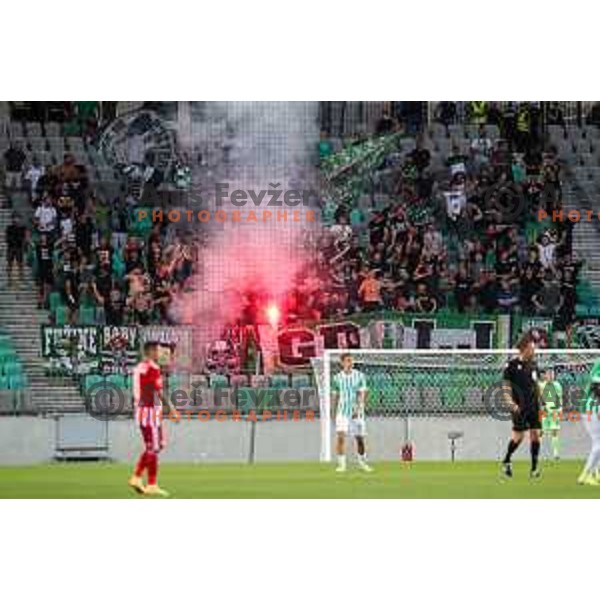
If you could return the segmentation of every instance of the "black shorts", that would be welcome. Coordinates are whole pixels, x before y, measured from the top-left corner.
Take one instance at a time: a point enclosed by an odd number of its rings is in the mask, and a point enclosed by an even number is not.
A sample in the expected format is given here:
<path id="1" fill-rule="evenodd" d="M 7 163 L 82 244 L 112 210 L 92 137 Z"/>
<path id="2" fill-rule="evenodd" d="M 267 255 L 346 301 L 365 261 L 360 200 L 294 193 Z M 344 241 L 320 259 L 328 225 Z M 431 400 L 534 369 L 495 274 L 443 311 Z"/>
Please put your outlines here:
<path id="1" fill-rule="evenodd" d="M 54 282 L 54 277 L 52 268 L 40 268 L 38 275 L 38 284 L 41 285 L 45 284 L 51 286 Z"/>
<path id="2" fill-rule="evenodd" d="M 10 266 L 14 262 L 18 263 L 19 265 L 23 263 L 23 252 L 22 248 L 7 246 L 7 262 Z"/>
<path id="3" fill-rule="evenodd" d="M 539 408 L 531 407 L 533 408 L 522 408 L 516 413 L 512 413 L 513 431 L 522 432 L 530 430 L 538 430 L 542 428 L 540 417 L 540 412 Z"/>

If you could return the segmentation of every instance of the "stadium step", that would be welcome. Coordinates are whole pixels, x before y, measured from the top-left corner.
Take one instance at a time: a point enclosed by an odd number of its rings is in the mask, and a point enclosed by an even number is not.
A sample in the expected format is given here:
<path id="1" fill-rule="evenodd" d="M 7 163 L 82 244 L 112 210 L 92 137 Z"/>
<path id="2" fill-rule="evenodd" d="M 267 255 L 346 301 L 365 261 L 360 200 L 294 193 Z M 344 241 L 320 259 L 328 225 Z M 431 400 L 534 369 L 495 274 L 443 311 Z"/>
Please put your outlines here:
<path id="1" fill-rule="evenodd" d="M 577 255 L 585 260 L 581 273 L 581 280 L 588 281 L 597 298 L 600 298 L 600 249 L 599 242 L 600 236 L 599 223 L 584 220 L 577 223 L 573 230 L 573 247 Z M 576 185 L 572 175 L 567 174 L 567 178 L 563 192 L 564 210 L 580 210 L 586 206 L 586 199 L 581 197 L 581 193 L 576 191 Z M 596 206 L 596 211 L 600 207 Z"/>
<path id="2" fill-rule="evenodd" d="M 28 392 L 32 405 L 41 413 L 85 412 L 85 403 L 77 383 L 68 378 L 55 378 L 47 375 L 44 362 L 40 354 L 40 327 L 49 323 L 48 311 L 38 309 L 36 287 L 30 268 L 25 266 L 24 281 L 19 288 L 9 288 L 5 269 L 0 269 L 0 325 L 11 337 L 12 342 L 22 363 L 28 382 Z M 4 239 L 4 232 L 11 219 L 11 209 L 0 208 L 0 236 L 3 240 L 0 244 L 0 261 L 4 266 L 6 259 L 6 245 Z M 0 206 L 5 206 L 4 199 L 0 194 Z"/>

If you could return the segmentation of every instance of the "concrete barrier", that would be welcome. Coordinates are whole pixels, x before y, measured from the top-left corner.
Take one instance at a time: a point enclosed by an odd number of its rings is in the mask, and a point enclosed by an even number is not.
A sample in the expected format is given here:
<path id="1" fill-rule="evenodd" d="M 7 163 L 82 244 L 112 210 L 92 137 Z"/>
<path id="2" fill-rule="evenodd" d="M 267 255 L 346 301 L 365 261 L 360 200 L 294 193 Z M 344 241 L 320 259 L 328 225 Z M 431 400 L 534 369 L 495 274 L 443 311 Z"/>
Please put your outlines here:
<path id="1" fill-rule="evenodd" d="M 252 449 L 252 423 L 247 421 L 215 421 L 183 420 L 178 423 L 166 423 L 168 445 L 161 459 L 166 462 L 247 462 L 253 450 L 255 462 L 296 461 L 318 461 L 320 447 L 320 425 L 318 421 L 268 421 L 255 423 L 254 448 Z M 462 432 L 464 436 L 457 440 L 456 460 L 497 460 L 504 452 L 510 431 L 510 423 L 497 421 L 487 417 L 470 418 L 458 417 L 412 418 L 409 423 L 409 436 L 415 447 L 415 460 L 450 460 L 450 443 L 448 437 L 449 432 Z M 38 417 L 0 417 L 0 465 L 35 464 L 53 460 L 56 446 L 56 420 Z M 369 453 L 371 460 L 398 460 L 405 433 L 404 420 L 388 418 L 368 419 Z M 108 427 L 108 455 L 111 460 L 131 463 L 138 456 L 141 446 L 139 435 L 132 420 L 110 421 Z M 581 423 L 566 422 L 561 426 L 562 452 L 564 458 L 582 458 L 589 451 L 589 441 Z M 528 458 L 527 449 L 520 449 L 515 458 Z"/>

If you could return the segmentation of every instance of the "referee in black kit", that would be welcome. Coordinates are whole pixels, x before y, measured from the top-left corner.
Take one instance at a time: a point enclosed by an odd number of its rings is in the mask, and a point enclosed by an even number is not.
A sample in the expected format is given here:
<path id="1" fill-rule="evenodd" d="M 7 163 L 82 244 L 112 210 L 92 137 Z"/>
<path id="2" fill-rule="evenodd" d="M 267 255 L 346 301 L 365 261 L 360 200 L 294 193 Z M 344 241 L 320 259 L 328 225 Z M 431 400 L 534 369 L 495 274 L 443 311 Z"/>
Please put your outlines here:
<path id="1" fill-rule="evenodd" d="M 539 478 L 538 460 L 540 449 L 540 435 L 541 425 L 537 366 L 534 360 L 535 350 L 535 339 L 529 334 L 525 334 L 519 341 L 517 345 L 520 354 L 508 362 L 503 375 L 503 387 L 504 395 L 511 409 L 513 426 L 512 434 L 502 466 L 504 475 L 509 478 L 513 476 L 511 457 L 523 440 L 525 431 L 529 431 L 531 459 L 531 466 L 530 477 Z"/>

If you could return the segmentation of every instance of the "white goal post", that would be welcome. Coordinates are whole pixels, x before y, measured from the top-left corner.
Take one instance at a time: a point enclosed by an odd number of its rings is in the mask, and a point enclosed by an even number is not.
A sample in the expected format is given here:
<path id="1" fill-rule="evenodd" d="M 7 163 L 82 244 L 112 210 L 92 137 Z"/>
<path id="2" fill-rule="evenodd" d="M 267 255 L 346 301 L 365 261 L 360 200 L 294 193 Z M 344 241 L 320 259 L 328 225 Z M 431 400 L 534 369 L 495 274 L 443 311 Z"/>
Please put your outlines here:
<path id="1" fill-rule="evenodd" d="M 367 398 L 367 417 L 400 418 L 418 417 L 456 415 L 491 418 L 496 405 L 495 390 L 501 387 L 503 369 L 509 358 L 519 353 L 517 349 L 334 349 L 327 349 L 320 358 L 311 359 L 320 401 L 320 429 L 321 437 L 320 460 L 328 463 L 332 457 L 332 428 L 331 385 L 332 377 L 339 371 L 340 357 L 344 354 L 353 355 L 355 367 L 365 373 L 369 390 Z M 553 368 L 566 393 L 567 401 L 574 405 L 581 397 L 580 392 L 590 368 L 600 357 L 600 349 L 537 349 L 535 359 L 540 369 Z"/>

